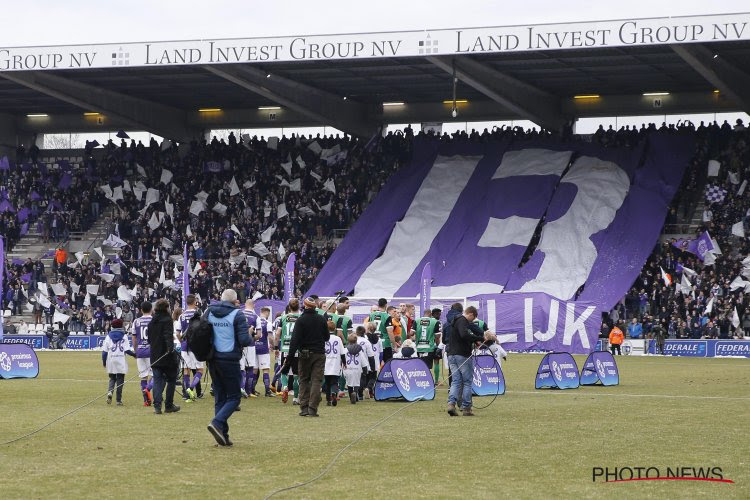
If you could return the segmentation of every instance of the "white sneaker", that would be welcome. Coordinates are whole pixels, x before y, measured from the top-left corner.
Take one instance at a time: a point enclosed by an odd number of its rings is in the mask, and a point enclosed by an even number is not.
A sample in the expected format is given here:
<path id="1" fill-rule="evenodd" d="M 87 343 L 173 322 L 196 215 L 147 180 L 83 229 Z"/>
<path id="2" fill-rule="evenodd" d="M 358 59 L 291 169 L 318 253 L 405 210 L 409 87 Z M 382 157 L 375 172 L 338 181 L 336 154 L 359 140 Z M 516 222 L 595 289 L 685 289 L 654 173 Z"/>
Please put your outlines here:
<path id="1" fill-rule="evenodd" d="M 245 389 L 243 388 L 241 388 L 241 396 L 244 398 L 248 398 L 248 395 Z"/>
<path id="2" fill-rule="evenodd" d="M 299 404 L 299 399 L 297 398 L 293 398 L 293 405 L 299 405 L 300 403 Z"/>

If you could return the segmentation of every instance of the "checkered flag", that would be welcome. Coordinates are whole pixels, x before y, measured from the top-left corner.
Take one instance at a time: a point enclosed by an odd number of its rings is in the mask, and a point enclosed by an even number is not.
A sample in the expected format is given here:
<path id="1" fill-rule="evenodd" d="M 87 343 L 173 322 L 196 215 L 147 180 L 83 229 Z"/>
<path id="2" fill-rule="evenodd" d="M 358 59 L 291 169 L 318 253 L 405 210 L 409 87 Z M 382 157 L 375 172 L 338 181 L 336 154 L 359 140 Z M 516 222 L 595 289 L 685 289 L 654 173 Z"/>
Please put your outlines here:
<path id="1" fill-rule="evenodd" d="M 727 195 L 727 191 L 719 186 L 715 185 L 706 185 L 705 198 L 710 203 L 722 203 Z"/>

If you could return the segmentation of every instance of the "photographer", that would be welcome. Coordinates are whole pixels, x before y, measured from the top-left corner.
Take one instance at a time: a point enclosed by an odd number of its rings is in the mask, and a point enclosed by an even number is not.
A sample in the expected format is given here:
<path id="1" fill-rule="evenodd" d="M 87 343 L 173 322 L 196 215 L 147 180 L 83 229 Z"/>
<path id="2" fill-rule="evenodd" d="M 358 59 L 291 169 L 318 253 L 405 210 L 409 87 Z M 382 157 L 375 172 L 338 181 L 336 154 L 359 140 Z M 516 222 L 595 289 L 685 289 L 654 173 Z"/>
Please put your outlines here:
<path id="1" fill-rule="evenodd" d="M 461 407 L 463 416 L 474 416 L 472 409 L 472 396 L 473 362 L 471 358 L 474 342 L 484 342 L 484 335 L 477 335 L 471 331 L 471 324 L 477 317 L 477 308 L 470 306 L 464 310 L 463 315 L 457 316 L 453 322 L 451 338 L 447 348 L 449 366 L 452 376 L 447 410 L 450 416 L 458 416 L 456 405 L 460 392 L 462 392 L 462 402 Z"/>

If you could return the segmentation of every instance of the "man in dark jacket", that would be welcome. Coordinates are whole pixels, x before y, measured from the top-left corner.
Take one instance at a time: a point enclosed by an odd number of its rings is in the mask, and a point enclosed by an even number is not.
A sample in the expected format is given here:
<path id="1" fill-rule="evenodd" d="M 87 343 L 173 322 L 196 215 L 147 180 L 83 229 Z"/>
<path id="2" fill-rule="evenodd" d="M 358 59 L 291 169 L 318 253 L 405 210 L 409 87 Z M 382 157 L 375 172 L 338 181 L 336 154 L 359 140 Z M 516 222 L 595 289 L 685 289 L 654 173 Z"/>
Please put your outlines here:
<path id="1" fill-rule="evenodd" d="M 162 414 L 162 396 L 166 385 L 165 407 L 164 412 L 169 413 L 178 412 L 181 408 L 173 403 L 177 374 L 179 366 L 179 355 L 175 349 L 173 323 L 169 310 L 169 303 L 164 299 L 159 299 L 155 304 L 153 318 L 147 329 L 147 335 L 150 346 L 150 360 L 153 373 L 154 384 L 153 389 L 153 404 L 155 414 Z"/>
<path id="2" fill-rule="evenodd" d="M 325 343 L 329 338 L 326 318 L 316 312 L 316 301 L 309 297 L 304 300 L 304 311 L 295 324 L 289 350 L 283 370 L 288 373 L 290 362 L 299 350 L 298 366 L 299 370 L 299 394 L 301 410 L 299 416 L 318 417 L 318 406 L 321 400 L 321 385 L 323 378 L 325 363 Z"/>
<path id="3" fill-rule="evenodd" d="M 213 383 L 215 403 L 215 415 L 208 427 L 209 431 L 220 446 L 229 446 L 233 444 L 229 438 L 229 430 L 228 419 L 239 405 L 241 396 L 241 373 L 239 361 L 242 355 L 242 348 L 250 345 L 252 340 L 249 334 L 247 321 L 244 314 L 240 311 L 236 291 L 228 287 L 222 294 L 221 302 L 210 306 L 203 315 L 203 319 L 209 322 L 213 329 L 213 343 L 214 351 L 213 358 L 209 360 L 209 370 Z"/>
<path id="4" fill-rule="evenodd" d="M 456 406 L 459 395 L 462 391 L 462 400 L 461 408 L 464 416 L 473 416 L 472 405 L 473 360 L 471 356 L 474 342 L 484 342 L 483 336 L 472 332 L 470 326 L 477 317 L 477 308 L 470 306 L 465 309 L 463 315 L 456 317 L 452 325 L 452 331 L 447 350 L 449 367 L 452 375 L 448 404 L 448 413 L 452 416 L 458 416 Z"/>

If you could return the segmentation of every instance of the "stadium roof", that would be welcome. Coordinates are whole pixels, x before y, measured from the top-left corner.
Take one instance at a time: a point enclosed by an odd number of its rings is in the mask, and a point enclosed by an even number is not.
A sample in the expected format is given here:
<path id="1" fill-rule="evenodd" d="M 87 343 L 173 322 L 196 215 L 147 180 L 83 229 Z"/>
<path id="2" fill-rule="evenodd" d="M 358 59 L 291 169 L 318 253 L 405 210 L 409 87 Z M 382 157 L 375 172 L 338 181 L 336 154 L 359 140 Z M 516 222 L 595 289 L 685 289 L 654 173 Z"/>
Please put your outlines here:
<path id="1" fill-rule="evenodd" d="M 232 126 L 248 128 L 287 124 L 327 124 L 364 137 L 383 123 L 448 121 L 456 76 L 455 99 L 469 102 L 459 107 L 461 119 L 528 119 L 554 129 L 572 118 L 591 116 L 660 114 L 750 110 L 750 39 L 735 28 L 737 41 L 674 44 L 628 43 L 620 40 L 598 40 L 595 48 L 570 48 L 570 39 L 557 50 L 502 50 L 502 37 L 534 29 L 558 30 L 555 36 L 573 29 L 589 30 L 603 25 L 578 23 L 566 25 L 512 26 L 498 36 L 499 28 L 474 28 L 475 33 L 497 44 L 497 50 L 456 50 L 457 30 L 436 30 L 426 35 L 442 40 L 439 52 L 422 54 L 423 32 L 391 33 L 409 43 L 392 57 L 293 60 L 291 48 L 276 61 L 225 64 L 207 63 L 205 44 L 251 43 L 289 45 L 292 37 L 233 41 L 187 41 L 184 49 L 169 49 L 169 56 L 203 50 L 199 64 L 145 64 L 156 59 L 154 45 L 147 43 L 127 45 L 67 46 L 61 60 L 67 61 L 75 51 L 87 49 L 99 59 L 88 68 L 15 71 L 0 68 L 0 110 L 16 116 L 19 129 L 42 131 L 90 130 L 93 121 L 82 118 L 83 112 L 97 112 L 107 118 L 96 123 L 111 128 L 138 128 L 181 140 L 199 130 Z M 0 65 L 16 65 L 10 69 L 24 69 L 26 55 L 47 52 L 46 58 L 55 56 L 57 47 L 0 49 Z M 682 18 L 709 33 L 719 17 Z M 383 34 L 330 35 L 330 42 L 349 43 L 359 35 L 364 40 Z M 118 55 L 132 58 L 125 66 L 115 66 Z M 49 114 L 49 120 L 27 119 L 28 114 Z M 259 113 L 258 107 L 279 106 L 280 110 Z M 637 22 L 665 23 L 679 21 L 656 19 Z M 407 103 L 403 106 L 384 108 L 386 102 Z M 612 29 L 634 21 L 612 21 Z M 39 67 L 42 56 L 32 55 L 30 60 Z M 744 14 L 719 20 L 746 19 Z M 182 42 L 162 42 L 164 48 Z M 207 108 L 221 111 L 206 113 L 198 111 Z M 643 96 L 655 92 L 668 94 L 660 96 Z"/>

